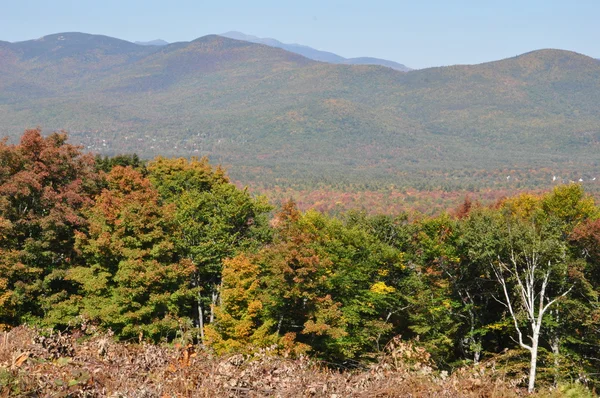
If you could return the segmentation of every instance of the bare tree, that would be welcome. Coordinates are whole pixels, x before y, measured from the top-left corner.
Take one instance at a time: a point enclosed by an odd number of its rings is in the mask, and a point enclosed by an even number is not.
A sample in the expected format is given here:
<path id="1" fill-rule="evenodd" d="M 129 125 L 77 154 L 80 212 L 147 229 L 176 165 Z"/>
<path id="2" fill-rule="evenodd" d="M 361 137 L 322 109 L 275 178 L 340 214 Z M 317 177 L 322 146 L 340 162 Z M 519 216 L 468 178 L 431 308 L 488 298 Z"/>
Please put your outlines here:
<path id="1" fill-rule="evenodd" d="M 517 255 L 512 246 L 506 263 L 498 256 L 497 262 L 491 264 L 497 279 L 502 287 L 505 301 L 494 298 L 508 309 L 512 318 L 517 332 L 518 340 L 515 340 L 520 346 L 530 352 L 530 367 L 528 389 L 530 393 L 534 391 L 535 385 L 538 350 L 541 328 L 544 315 L 553 304 L 570 292 L 573 286 L 552 298 L 547 296 L 547 290 L 550 276 L 556 263 L 550 260 L 542 262 L 539 251 L 534 247 Z M 518 301 L 526 315 L 527 322 L 531 330 L 531 335 L 526 336 L 531 340 L 530 344 L 525 343 L 523 333 L 519 324 L 519 314 L 515 312 L 513 302 Z M 518 297 L 514 300 L 511 296 L 507 282 L 508 277 L 515 281 L 515 289 Z"/>

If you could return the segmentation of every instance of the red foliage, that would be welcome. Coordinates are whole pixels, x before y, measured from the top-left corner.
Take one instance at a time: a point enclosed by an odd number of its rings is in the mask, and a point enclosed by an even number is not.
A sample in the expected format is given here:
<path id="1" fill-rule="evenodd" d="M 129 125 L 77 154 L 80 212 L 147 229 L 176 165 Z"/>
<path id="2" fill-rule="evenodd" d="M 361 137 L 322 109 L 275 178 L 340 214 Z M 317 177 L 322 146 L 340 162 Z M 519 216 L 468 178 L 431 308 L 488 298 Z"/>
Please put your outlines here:
<path id="1" fill-rule="evenodd" d="M 35 314 L 38 310 L 31 303 L 44 287 L 40 282 L 58 269 L 67 269 L 74 259 L 73 245 L 75 230 L 85 228 L 87 222 L 82 212 L 84 207 L 93 202 L 93 197 L 99 190 L 100 177 L 96 171 L 93 155 L 82 155 L 80 148 L 66 143 L 66 133 L 54 133 L 47 137 L 42 137 L 40 129 L 26 130 L 19 145 L 8 145 L 6 140 L 0 142 L 0 273 L 3 277 L 1 281 L 7 293 L 4 297 L 6 301 L 0 311 L 0 323 L 13 323 L 16 317 L 25 313 Z M 50 292 L 41 295 L 46 297 Z"/>

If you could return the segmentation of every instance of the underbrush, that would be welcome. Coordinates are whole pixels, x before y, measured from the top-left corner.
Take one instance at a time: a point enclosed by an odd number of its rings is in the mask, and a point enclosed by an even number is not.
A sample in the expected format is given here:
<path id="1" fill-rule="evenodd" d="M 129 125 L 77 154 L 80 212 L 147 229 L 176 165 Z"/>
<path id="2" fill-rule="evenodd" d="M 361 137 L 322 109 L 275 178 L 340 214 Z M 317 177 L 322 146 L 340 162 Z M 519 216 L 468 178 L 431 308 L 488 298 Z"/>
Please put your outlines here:
<path id="1" fill-rule="evenodd" d="M 334 370 L 306 357 L 291 359 L 274 355 L 272 350 L 267 349 L 251 356 L 235 355 L 219 358 L 207 350 L 188 344 L 154 345 L 143 343 L 117 343 L 110 335 L 94 332 L 87 334 L 76 332 L 68 335 L 59 333 L 44 335 L 31 328 L 20 327 L 0 335 L 0 397 L 33 396 L 76 397 L 327 397 L 516 397 L 525 395 L 526 391 L 518 386 L 519 381 L 506 378 L 496 367 L 493 361 L 461 369 L 450 375 L 435 370 L 428 353 L 410 342 L 394 339 L 376 362 L 360 369 L 344 371 Z M 575 384 L 540 392 L 536 396 L 567 397 L 594 396 L 583 387 Z"/>

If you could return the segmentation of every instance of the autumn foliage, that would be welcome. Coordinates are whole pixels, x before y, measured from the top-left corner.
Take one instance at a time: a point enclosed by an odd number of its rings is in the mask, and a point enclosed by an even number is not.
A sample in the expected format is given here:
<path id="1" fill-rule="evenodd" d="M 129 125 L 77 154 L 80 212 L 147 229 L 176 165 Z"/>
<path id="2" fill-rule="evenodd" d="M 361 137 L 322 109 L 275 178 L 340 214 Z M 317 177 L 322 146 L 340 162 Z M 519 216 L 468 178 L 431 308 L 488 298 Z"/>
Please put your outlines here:
<path id="1" fill-rule="evenodd" d="M 106 365 L 107 355 L 134 374 L 138 354 L 156 361 L 142 365 L 147 372 L 179 379 L 168 386 L 184 396 L 200 385 L 227 394 L 285 391 L 294 382 L 315 378 L 314 389 L 301 392 L 316 395 L 331 391 L 358 395 L 380 390 L 382 396 L 409 393 L 401 384 L 408 380 L 419 395 L 440 393 L 485 396 L 481 382 L 506 394 L 516 393 L 527 377 L 528 357 L 515 341 L 515 331 L 528 322 L 518 284 L 533 252 L 537 266 L 529 275 L 538 288 L 542 274 L 545 297 L 558 297 L 540 326 L 539 386 L 558 386 L 573 381 L 592 389 L 598 387 L 600 336 L 600 211 L 591 197 L 577 184 L 561 185 L 549 193 L 527 193 L 502 199 L 490 207 L 467 199 L 457 209 L 434 216 L 371 214 L 365 211 L 336 212 L 335 217 L 315 210 L 301 211 L 293 200 L 286 201 L 276 210 L 265 200 L 233 185 L 224 170 L 203 159 L 156 159 L 146 164 L 134 156 L 96 158 L 67 143 L 65 134 L 57 133 L 44 137 L 39 130 L 27 130 L 18 145 L 0 142 L 0 327 L 14 340 L 25 334 L 37 337 L 36 353 L 17 353 L 15 344 L 4 344 L 0 382 L 4 392 L 13 382 L 44 394 L 53 390 L 40 375 L 55 368 L 33 362 L 34 354 L 46 359 L 49 344 L 67 344 L 57 357 L 76 358 L 100 369 L 98 375 L 79 373 L 73 385 L 92 391 L 132 391 L 128 380 L 113 381 Z M 284 366 L 291 374 L 262 385 L 256 375 Z M 51 340 L 59 331 L 76 334 L 69 342 Z M 127 341 L 120 358 L 115 339 Z M 211 371 L 229 375 L 207 381 Z M 148 343 L 178 344 L 176 350 Z M 470 393 L 451 383 L 468 383 Z M 503 298 L 514 303 L 515 311 L 509 311 Z M 155 392 L 168 393 L 163 387 L 149 385 Z M 75 343 L 78 334 L 91 342 Z M 58 390 L 70 394 L 69 382 Z"/>
<path id="2" fill-rule="evenodd" d="M 92 203 L 94 195 L 98 192 L 100 179 L 92 156 L 82 154 L 79 148 L 66 143 L 66 133 L 56 133 L 44 138 L 38 130 L 26 130 L 19 145 L 8 145 L 5 140 L 0 145 L 0 285 L 2 289 L 0 296 L 0 324 L 17 324 L 31 317 L 43 317 L 46 310 L 62 298 L 65 292 L 64 276 L 66 271 L 75 264 L 75 231 L 86 227 L 88 221 L 83 212 L 84 208 Z"/>

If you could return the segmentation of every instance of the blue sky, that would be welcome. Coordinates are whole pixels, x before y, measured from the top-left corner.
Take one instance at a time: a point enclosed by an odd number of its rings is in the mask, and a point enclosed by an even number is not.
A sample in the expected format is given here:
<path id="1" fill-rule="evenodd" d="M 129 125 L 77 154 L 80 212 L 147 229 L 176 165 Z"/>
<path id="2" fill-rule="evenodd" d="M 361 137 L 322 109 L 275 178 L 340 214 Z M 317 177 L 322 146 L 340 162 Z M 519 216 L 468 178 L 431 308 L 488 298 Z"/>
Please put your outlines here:
<path id="1" fill-rule="evenodd" d="M 103 34 L 132 41 L 161 38 L 170 42 L 191 40 L 204 35 L 235 30 L 262 37 L 272 37 L 287 43 L 294 42 L 337 53 L 345 57 L 368 56 L 390 59 L 417 68 L 442 65 L 479 63 L 509 57 L 540 48 L 557 48 L 570 50 L 600 58 L 600 0 L 544 1 L 483 0 L 385 1 L 345 1 L 307 0 L 291 2 L 259 0 L 197 1 L 59 0 L 5 0 L 0 8 L 0 40 L 19 41 L 37 38 L 49 34 L 70 31 Z"/>

